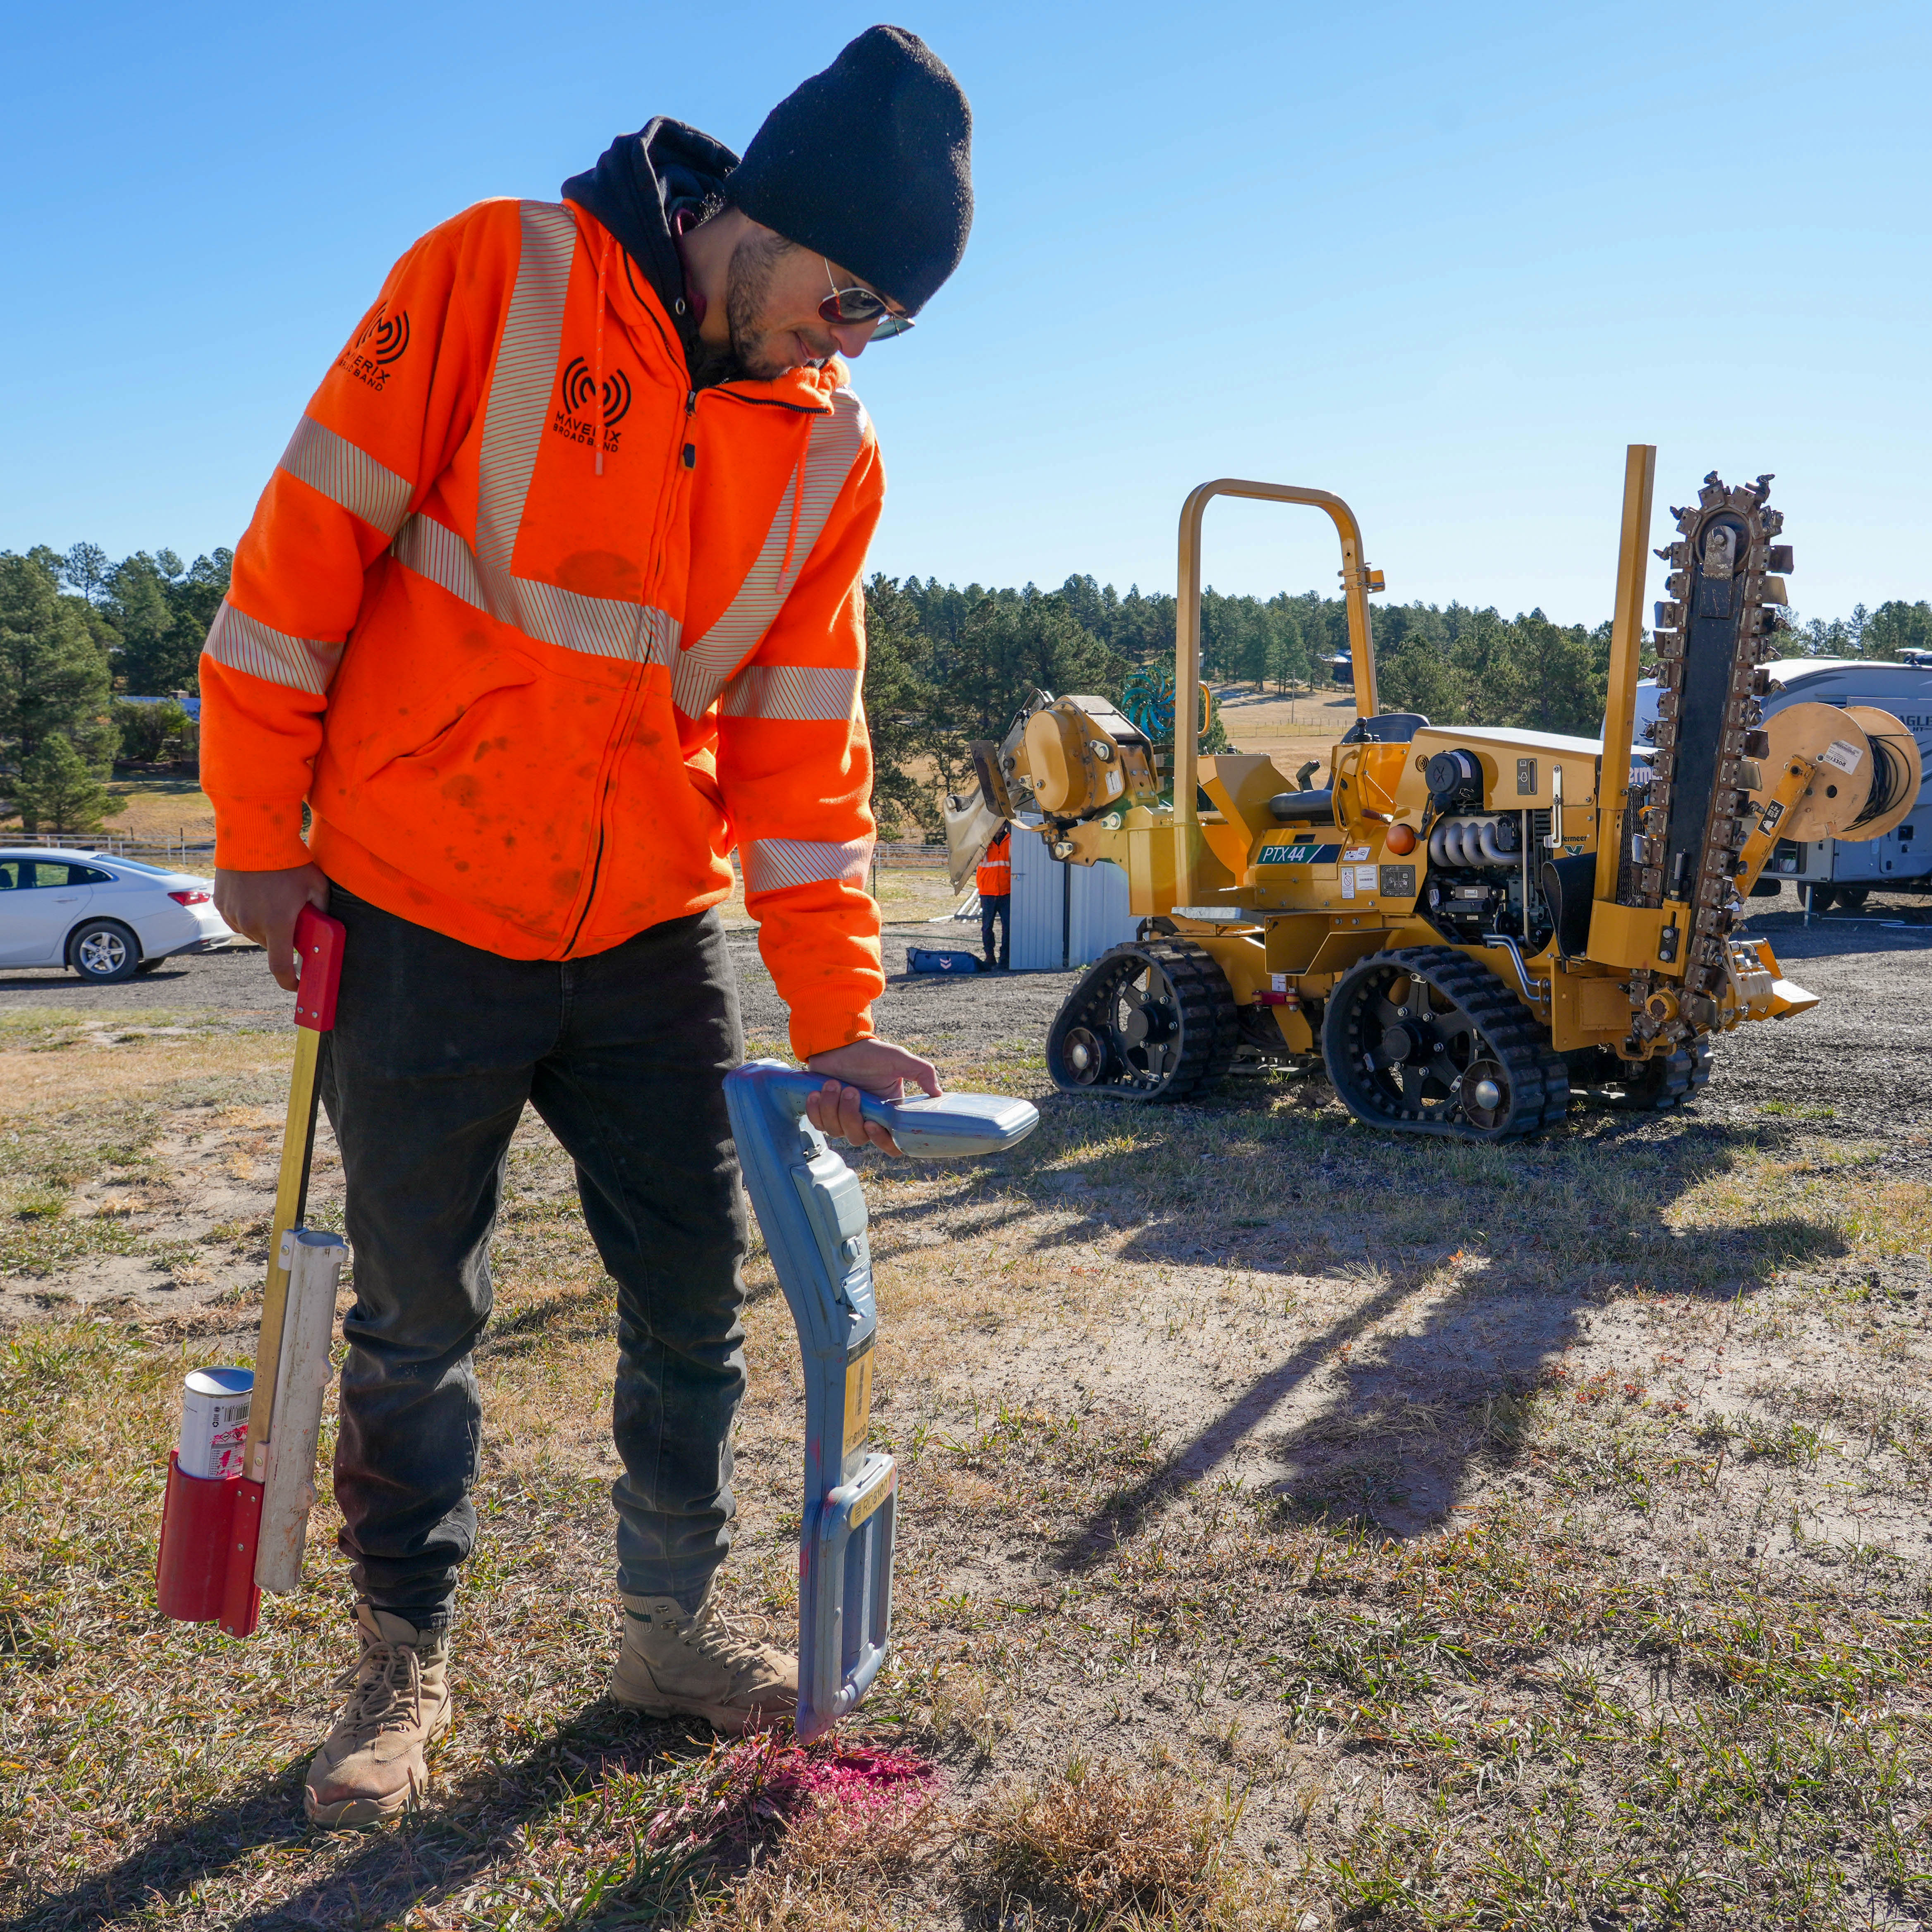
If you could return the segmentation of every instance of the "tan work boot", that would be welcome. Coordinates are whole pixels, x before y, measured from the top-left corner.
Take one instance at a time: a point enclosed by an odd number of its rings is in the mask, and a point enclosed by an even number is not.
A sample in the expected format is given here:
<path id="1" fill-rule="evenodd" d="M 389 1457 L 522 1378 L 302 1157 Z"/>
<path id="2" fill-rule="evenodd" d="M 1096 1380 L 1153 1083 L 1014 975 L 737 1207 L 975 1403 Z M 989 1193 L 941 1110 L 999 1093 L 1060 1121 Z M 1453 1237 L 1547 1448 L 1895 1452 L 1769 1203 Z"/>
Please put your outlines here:
<path id="1" fill-rule="evenodd" d="M 764 1628 L 760 1619 L 755 1628 L 725 1617 L 713 1592 L 694 1613 L 686 1613 L 671 1598 L 648 1598 L 624 1593 L 624 1640 L 612 1679 L 611 1695 L 620 1703 L 656 1718 L 686 1714 L 700 1717 L 719 1731 L 734 1735 L 792 1716 L 797 1706 L 796 1658 L 760 1639 Z"/>
<path id="2" fill-rule="evenodd" d="M 421 1633 L 406 1620 L 358 1601 L 355 1612 L 363 1645 L 358 1664 L 334 1688 L 350 1692 L 347 1703 L 308 1768 L 304 1794 L 306 1814 L 312 1822 L 325 1826 L 373 1824 L 405 1808 L 427 1784 L 426 1748 L 448 1726 L 451 1706 L 446 1676 L 449 1646 L 446 1631 Z"/>

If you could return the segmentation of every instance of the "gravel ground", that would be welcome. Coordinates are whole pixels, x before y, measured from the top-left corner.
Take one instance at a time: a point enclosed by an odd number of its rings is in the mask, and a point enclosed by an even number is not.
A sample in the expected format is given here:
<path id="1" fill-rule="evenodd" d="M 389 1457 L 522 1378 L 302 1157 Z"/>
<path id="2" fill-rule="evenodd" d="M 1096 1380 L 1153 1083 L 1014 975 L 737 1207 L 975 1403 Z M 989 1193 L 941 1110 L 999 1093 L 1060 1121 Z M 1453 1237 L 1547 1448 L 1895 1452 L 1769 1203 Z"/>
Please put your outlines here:
<path id="1" fill-rule="evenodd" d="M 1710 1118 L 1742 1117 L 1774 1099 L 1833 1106 L 1840 1131 L 1907 1140 L 1924 1132 L 1932 1084 L 1932 918 L 1922 900 L 1872 901 L 1864 918 L 1822 918 L 1806 928 L 1798 914 L 1779 911 L 1754 918 L 1748 930 L 1769 938 L 1787 974 L 1822 997 L 1819 1008 L 1784 1025 L 1751 1025 L 1717 1045 L 1718 1068 L 1700 1110 Z M 877 1012 L 881 1033 L 958 1065 L 977 1052 L 1043 1044 L 1047 1029 L 1078 974 L 1042 973 L 947 978 L 906 972 L 908 946 L 972 946 L 977 929 L 926 923 L 888 926 L 884 941 L 889 985 Z M 0 971 L 0 1011 L 22 1008 L 101 1015 L 218 1010 L 242 1020 L 276 1021 L 287 1013 L 290 1000 L 273 983 L 260 951 L 250 948 L 175 960 L 121 986 L 92 988 L 67 974 L 27 968 Z M 785 1040 L 784 1010 L 758 956 L 754 932 L 733 932 L 730 941 L 740 965 L 747 1030 L 755 1050 L 772 1052 Z"/>

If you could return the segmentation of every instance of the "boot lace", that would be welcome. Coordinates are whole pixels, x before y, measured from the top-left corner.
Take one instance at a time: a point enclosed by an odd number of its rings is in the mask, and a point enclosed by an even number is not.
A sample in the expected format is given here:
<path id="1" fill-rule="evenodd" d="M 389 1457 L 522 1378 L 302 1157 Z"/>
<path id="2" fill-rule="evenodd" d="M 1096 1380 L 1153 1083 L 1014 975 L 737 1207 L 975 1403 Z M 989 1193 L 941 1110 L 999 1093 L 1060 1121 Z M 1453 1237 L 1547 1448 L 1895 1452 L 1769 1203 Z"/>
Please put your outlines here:
<path id="1" fill-rule="evenodd" d="M 419 1726 L 422 1721 L 422 1664 L 415 1646 L 383 1641 L 368 1642 L 357 1663 L 337 1682 L 334 1690 L 350 1694 L 340 1722 L 372 1738 L 387 1729 Z"/>
<path id="2" fill-rule="evenodd" d="M 769 1640 L 773 1630 L 769 1619 L 756 1615 L 727 1613 L 713 1598 L 686 1624 L 681 1639 L 686 1646 L 700 1648 L 739 1672 L 748 1668 L 762 1672 L 771 1665 Z"/>

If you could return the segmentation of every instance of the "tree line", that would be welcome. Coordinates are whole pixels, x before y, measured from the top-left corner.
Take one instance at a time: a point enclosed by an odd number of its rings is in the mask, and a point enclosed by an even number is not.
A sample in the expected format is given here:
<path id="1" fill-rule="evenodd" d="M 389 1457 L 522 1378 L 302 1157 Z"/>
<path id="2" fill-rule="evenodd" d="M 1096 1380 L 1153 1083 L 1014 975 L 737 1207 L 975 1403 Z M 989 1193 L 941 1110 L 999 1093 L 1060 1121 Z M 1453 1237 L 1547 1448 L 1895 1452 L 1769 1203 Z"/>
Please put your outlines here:
<path id="1" fill-rule="evenodd" d="M 864 694 L 877 764 L 874 804 L 884 825 L 903 836 L 938 835 L 941 796 L 967 781 L 970 740 L 1001 736 L 1034 688 L 1096 693 L 1118 700 L 1127 676 L 1138 664 L 1172 661 L 1176 598 L 1132 586 L 1124 596 L 1088 575 L 1072 575 L 1055 590 L 956 586 L 878 574 L 866 585 L 869 658 Z M 1558 625 L 1539 609 L 1508 618 L 1494 607 L 1377 602 L 1372 607 L 1379 699 L 1384 710 L 1418 712 L 1438 724 L 1507 726 L 1588 736 L 1599 734 L 1608 684 L 1611 625 Z M 1202 593 L 1202 657 L 1204 677 L 1280 692 L 1348 680 L 1337 663 L 1349 653 L 1346 602 L 1312 591 L 1268 597 L 1224 595 L 1210 587 Z M 1786 654 L 1892 659 L 1904 648 L 1932 648 L 1932 602 L 1858 605 L 1848 620 L 1805 622 L 1787 613 Z M 1218 725 L 1208 748 L 1226 748 Z"/>
<path id="2" fill-rule="evenodd" d="M 80 543 L 63 554 L 42 545 L 22 554 L 0 551 L 0 788 L 26 830 L 92 831 L 112 810 L 103 783 L 116 759 L 157 759 L 171 742 L 192 742 L 192 725 L 178 704 L 131 704 L 127 697 L 195 694 L 202 643 L 228 586 L 232 553 L 221 549 L 189 565 L 167 548 L 112 560 L 98 546 Z"/>
<path id="3" fill-rule="evenodd" d="M 112 560 L 98 545 L 0 553 L 0 790 L 28 829 L 92 830 L 108 803 L 100 783 L 115 760 L 150 761 L 193 740 L 187 718 L 171 704 L 135 705 L 128 698 L 196 693 L 201 645 L 228 585 L 232 553 L 220 548 L 188 564 L 166 548 Z M 878 574 L 865 586 L 869 650 L 863 695 L 877 764 L 874 807 L 889 833 L 937 835 L 942 796 L 966 782 L 972 740 L 1001 736 L 1034 688 L 1096 693 L 1116 700 L 1136 666 L 1172 661 L 1175 598 L 1070 575 L 1058 589 L 964 586 Z M 1384 710 L 1420 712 L 1436 723 L 1506 725 L 1594 736 L 1599 728 L 1608 676 L 1610 624 L 1560 626 L 1538 610 L 1507 618 L 1493 607 L 1376 603 L 1373 612 L 1380 698 Z M 1335 664 L 1348 650 L 1345 603 L 1316 592 L 1237 596 L 1208 589 L 1202 597 L 1203 675 L 1279 692 L 1340 681 Z M 1786 646 L 1794 654 L 1882 658 L 1932 646 L 1932 604 L 1894 600 L 1832 622 L 1792 620 Z"/>

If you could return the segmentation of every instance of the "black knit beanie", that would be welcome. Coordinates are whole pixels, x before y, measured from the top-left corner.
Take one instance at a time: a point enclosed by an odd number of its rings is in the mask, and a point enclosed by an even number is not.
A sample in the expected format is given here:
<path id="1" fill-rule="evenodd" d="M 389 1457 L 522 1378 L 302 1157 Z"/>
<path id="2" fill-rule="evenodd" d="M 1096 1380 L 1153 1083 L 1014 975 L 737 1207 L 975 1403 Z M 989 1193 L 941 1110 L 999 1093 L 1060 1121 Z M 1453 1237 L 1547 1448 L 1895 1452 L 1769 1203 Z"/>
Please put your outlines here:
<path id="1" fill-rule="evenodd" d="M 910 312 L 916 312 L 955 270 L 963 254 L 972 218 L 970 106 L 952 74 L 919 38 L 900 27 L 878 25 L 852 40 L 828 68 L 808 80 L 769 115 L 725 184 L 730 200 L 748 216 L 796 244 L 824 254 Z"/>

